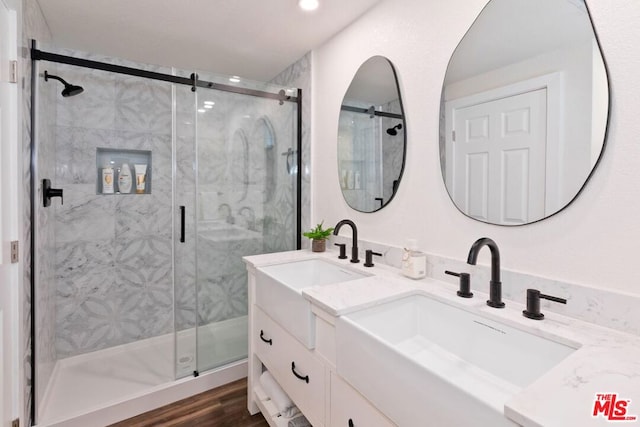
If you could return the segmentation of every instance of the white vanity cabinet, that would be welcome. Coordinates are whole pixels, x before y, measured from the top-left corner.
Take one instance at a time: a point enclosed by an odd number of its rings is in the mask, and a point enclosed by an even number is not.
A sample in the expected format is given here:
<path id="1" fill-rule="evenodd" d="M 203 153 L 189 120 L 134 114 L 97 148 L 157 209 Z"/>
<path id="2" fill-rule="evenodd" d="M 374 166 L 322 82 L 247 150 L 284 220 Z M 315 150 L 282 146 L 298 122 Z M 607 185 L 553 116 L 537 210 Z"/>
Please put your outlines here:
<path id="1" fill-rule="evenodd" d="M 272 408 L 265 410 L 264 404 L 259 403 L 265 397 L 259 385 L 259 378 L 266 367 L 279 384 L 314 427 L 391 427 L 395 425 L 367 401 L 364 397 L 338 376 L 335 370 L 335 333 L 331 316 L 314 308 L 314 314 L 318 315 L 315 348 L 310 350 L 286 330 L 287 325 L 280 325 L 255 304 L 256 287 L 261 285 L 256 280 L 256 276 L 249 267 L 249 364 L 248 387 L 248 409 L 253 414 L 261 410 L 270 425 L 275 426 Z"/>
<path id="2" fill-rule="evenodd" d="M 257 306 L 253 306 L 254 322 L 250 336 L 254 344 L 254 354 L 269 371 L 302 412 L 313 425 L 324 425 L 325 389 L 325 368 L 323 364 L 314 354 L 276 323 Z"/>
<path id="3" fill-rule="evenodd" d="M 354 389 L 345 382 L 336 374 L 331 372 L 330 427 L 391 427 L 396 426 L 375 408 L 363 397 Z"/>

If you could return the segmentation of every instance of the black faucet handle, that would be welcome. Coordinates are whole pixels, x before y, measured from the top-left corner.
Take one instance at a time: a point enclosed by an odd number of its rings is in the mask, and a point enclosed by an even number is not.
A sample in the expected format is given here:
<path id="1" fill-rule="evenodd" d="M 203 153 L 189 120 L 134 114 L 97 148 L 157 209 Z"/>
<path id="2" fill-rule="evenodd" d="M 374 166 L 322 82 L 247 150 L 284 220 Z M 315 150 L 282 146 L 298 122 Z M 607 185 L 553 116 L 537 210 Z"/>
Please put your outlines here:
<path id="1" fill-rule="evenodd" d="M 545 317 L 540 311 L 540 299 L 546 299 L 555 302 L 564 304 L 568 303 L 566 299 L 561 298 L 540 293 L 540 291 L 536 289 L 527 289 L 527 293 L 526 310 L 523 310 L 523 316 L 536 320 L 541 320 Z"/>
<path id="2" fill-rule="evenodd" d="M 364 267 L 372 267 L 374 266 L 373 259 L 373 255 L 380 256 L 383 254 L 375 252 L 372 250 L 366 250 L 365 253 L 365 260 Z"/>
<path id="3" fill-rule="evenodd" d="M 465 298 L 469 298 L 473 297 L 473 293 L 470 290 L 470 273 L 459 273 L 446 270 L 445 273 L 446 274 L 454 276 L 459 277 L 459 289 L 457 292 L 457 296 Z"/>
<path id="4" fill-rule="evenodd" d="M 338 258 L 341 259 L 345 259 L 347 258 L 346 253 L 346 244 L 342 243 L 335 243 L 334 245 L 339 247 L 339 254 Z"/>

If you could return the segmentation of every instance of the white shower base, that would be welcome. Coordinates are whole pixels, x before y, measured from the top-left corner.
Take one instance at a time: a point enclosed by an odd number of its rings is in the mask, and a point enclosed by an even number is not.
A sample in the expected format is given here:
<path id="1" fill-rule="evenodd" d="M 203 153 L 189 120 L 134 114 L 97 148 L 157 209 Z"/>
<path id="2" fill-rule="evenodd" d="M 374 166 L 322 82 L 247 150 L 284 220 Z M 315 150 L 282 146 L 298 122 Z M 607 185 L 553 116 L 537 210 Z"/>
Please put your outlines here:
<path id="1" fill-rule="evenodd" d="M 198 365 L 203 369 L 220 366 L 194 377 L 196 354 L 195 329 L 178 332 L 177 354 L 174 348 L 174 334 L 169 334 L 61 360 L 57 362 L 43 399 L 38 408 L 37 427 L 101 427 L 126 419 L 172 402 L 242 378 L 247 376 L 247 316 L 236 318 L 199 327 L 198 346 Z M 176 376 L 185 378 L 173 381 Z"/>

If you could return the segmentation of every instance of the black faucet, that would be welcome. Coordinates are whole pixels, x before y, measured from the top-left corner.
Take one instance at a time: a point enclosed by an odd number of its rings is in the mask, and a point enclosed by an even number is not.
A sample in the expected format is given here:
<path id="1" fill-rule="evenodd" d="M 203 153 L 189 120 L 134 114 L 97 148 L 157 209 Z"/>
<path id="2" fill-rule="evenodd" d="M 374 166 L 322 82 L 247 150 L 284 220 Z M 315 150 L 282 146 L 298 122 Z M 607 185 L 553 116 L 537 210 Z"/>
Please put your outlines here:
<path id="1" fill-rule="evenodd" d="M 484 237 L 479 239 L 473 243 L 468 255 L 467 263 L 471 265 L 476 265 L 478 254 L 480 250 L 484 245 L 488 246 L 491 252 L 491 269 L 490 292 L 490 297 L 486 304 L 495 308 L 502 308 L 506 305 L 501 299 L 500 265 L 500 256 L 497 244 L 492 239 Z"/>
<path id="2" fill-rule="evenodd" d="M 357 228 L 354 222 L 348 219 L 344 219 L 339 221 L 334 228 L 333 234 L 337 236 L 341 227 L 346 224 L 350 226 L 352 230 L 352 256 L 350 262 L 353 263 L 359 263 L 358 255 L 357 236 Z"/>

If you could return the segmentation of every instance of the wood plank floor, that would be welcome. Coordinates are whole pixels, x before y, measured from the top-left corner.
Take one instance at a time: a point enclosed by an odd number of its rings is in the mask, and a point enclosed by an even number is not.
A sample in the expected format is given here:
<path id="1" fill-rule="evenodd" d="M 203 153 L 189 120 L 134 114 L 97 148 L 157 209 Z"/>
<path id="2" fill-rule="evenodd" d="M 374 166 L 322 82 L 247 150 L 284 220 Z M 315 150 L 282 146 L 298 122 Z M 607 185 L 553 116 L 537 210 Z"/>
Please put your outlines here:
<path id="1" fill-rule="evenodd" d="M 260 413 L 253 416 L 249 415 L 247 408 L 247 387 L 246 378 L 171 404 L 115 424 L 109 427 L 256 427 L 268 427 L 267 422 Z"/>

